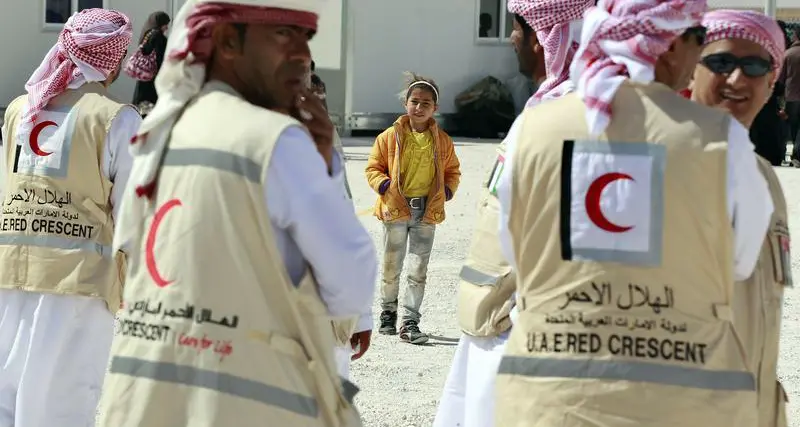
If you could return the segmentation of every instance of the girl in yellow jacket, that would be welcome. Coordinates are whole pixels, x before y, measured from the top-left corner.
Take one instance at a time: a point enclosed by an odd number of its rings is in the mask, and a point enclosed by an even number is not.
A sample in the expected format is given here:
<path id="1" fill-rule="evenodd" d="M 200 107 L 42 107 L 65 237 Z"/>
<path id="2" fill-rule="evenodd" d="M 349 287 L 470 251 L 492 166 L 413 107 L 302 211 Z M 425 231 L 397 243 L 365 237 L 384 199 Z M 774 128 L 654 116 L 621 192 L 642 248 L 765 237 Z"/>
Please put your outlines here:
<path id="1" fill-rule="evenodd" d="M 376 138 L 365 172 L 369 184 L 378 195 L 374 215 L 384 223 L 384 256 L 381 292 L 382 306 L 380 334 L 396 335 L 400 275 L 408 253 L 408 288 L 404 295 L 402 323 L 400 330 L 400 339 L 413 344 L 422 344 L 429 338 L 419 330 L 420 312 L 436 225 L 445 219 L 444 203 L 453 197 L 460 181 L 460 164 L 451 138 L 439 128 L 432 115 L 438 110 L 439 91 L 435 81 L 407 72 L 408 80 L 403 99 L 407 113 Z"/>

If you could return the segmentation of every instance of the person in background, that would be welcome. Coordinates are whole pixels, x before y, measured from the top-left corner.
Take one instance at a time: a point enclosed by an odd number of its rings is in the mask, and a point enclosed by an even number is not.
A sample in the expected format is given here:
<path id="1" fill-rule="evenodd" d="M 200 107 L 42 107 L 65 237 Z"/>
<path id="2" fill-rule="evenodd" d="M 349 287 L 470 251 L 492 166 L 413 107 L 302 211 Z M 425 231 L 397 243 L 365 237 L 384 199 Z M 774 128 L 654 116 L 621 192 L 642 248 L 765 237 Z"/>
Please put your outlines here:
<path id="1" fill-rule="evenodd" d="M 435 81 L 407 72 L 407 86 L 403 98 L 407 114 L 399 117 L 395 123 L 376 138 L 365 171 L 368 184 L 378 195 L 373 214 L 384 224 L 384 253 L 381 292 L 380 334 L 397 335 L 397 314 L 400 278 L 406 256 L 408 255 L 408 285 L 404 297 L 400 340 L 414 344 L 426 343 L 430 337 L 420 331 L 421 308 L 427 279 L 427 271 L 433 245 L 436 225 L 445 220 L 445 202 L 452 199 L 460 182 L 460 165 L 451 137 L 440 128 L 433 117 L 438 108 L 440 93 Z"/>
<path id="2" fill-rule="evenodd" d="M 325 84 L 315 71 L 316 67 L 314 61 L 312 61 L 311 66 L 311 71 L 310 80 L 311 90 L 316 96 L 322 100 L 326 110 L 328 109 L 327 102 L 327 93 Z"/>
<path id="3" fill-rule="evenodd" d="M 783 84 L 785 92 L 784 98 L 785 102 L 785 115 L 789 124 L 790 133 L 789 139 L 794 142 L 794 146 L 791 157 L 791 162 L 793 166 L 800 167 L 800 34 L 795 30 L 792 35 L 791 44 L 786 51 L 784 55 L 784 64 L 779 81 Z"/>
<path id="4" fill-rule="evenodd" d="M 784 289 L 792 284 L 789 245 L 790 240 L 786 200 L 777 175 L 767 159 L 761 158 L 758 165 L 767 181 L 775 209 L 772 215 L 754 272 L 748 279 L 734 286 L 733 310 L 736 327 L 751 370 L 757 378 L 758 400 L 758 421 L 755 425 L 762 427 L 782 427 L 787 425 L 786 412 L 786 395 L 777 377 L 777 370 Z M 749 127 L 760 108 L 770 96 L 781 69 L 785 47 L 784 33 L 773 19 L 758 12 L 733 10 L 716 10 L 704 15 L 703 24 L 707 29 L 706 43 L 698 66 L 695 71 L 694 99 L 702 104 L 726 110 L 745 127 Z"/>
<path id="5" fill-rule="evenodd" d="M 786 158 L 786 142 L 788 136 L 784 125 L 785 115 L 783 108 L 785 89 L 783 83 L 778 78 L 782 68 L 778 68 L 774 76 L 775 83 L 771 88 L 771 94 L 759 112 L 753 120 L 750 129 L 750 137 L 755 146 L 755 152 L 774 166 L 781 166 Z M 778 25 L 784 35 L 784 40 L 788 39 L 785 30 L 786 24 L 778 20 Z M 783 63 L 783 52 L 780 57 L 775 59 L 776 63 Z"/>
<path id="6" fill-rule="evenodd" d="M 306 79 L 306 84 L 310 92 L 314 94 L 317 98 L 321 100 L 326 111 L 328 110 L 327 100 L 326 85 L 315 72 L 315 63 L 312 59 L 310 69 Z M 333 139 L 333 143 L 334 149 L 338 152 L 342 159 L 345 159 L 345 155 L 341 139 L 337 131 L 335 129 Z M 344 187 L 347 197 L 352 200 L 352 194 L 347 176 L 346 169 L 343 168 L 344 178 Z"/>
<path id="7" fill-rule="evenodd" d="M 734 282 L 752 275 L 772 212 L 772 202 L 745 128 L 727 113 L 681 97 L 677 92 L 687 86 L 699 59 L 706 30 L 701 24 L 708 5 L 702 0 L 601 0 L 585 13 L 580 45 L 570 70 L 577 91 L 524 111 L 520 135 L 510 150 L 497 192 L 501 205 L 501 242 L 517 273 L 517 313 L 498 372 L 495 420 L 502 427 L 681 426 L 753 427 L 756 423 L 756 384 L 737 336 L 731 310 Z"/>
<path id="8" fill-rule="evenodd" d="M 149 56 L 152 52 L 156 52 L 156 62 L 157 70 L 160 70 L 164 57 L 167 45 L 167 34 L 170 22 L 170 18 L 168 14 L 162 11 L 151 13 L 142 28 L 138 45 L 142 45 L 142 53 Z M 155 78 L 150 81 L 137 81 L 135 86 L 132 104 L 137 107 L 144 117 L 151 111 L 153 106 L 157 102 L 158 96 L 155 85 Z"/>
<path id="9" fill-rule="evenodd" d="M 478 209 L 478 218 L 467 260 L 461 271 L 458 298 L 458 319 L 462 333 L 437 411 L 433 427 L 490 427 L 494 425 L 494 381 L 512 323 L 513 294 L 517 277 L 503 254 L 498 234 L 499 204 L 496 194 L 496 184 L 504 169 L 505 143 L 518 137 L 520 120 L 516 119 L 499 150 L 500 154 L 487 181 L 485 196 Z M 540 90 L 534 94 L 529 106 L 555 99 L 574 90 L 574 85 L 569 78 L 570 62 L 578 48 L 583 12 L 593 5 L 593 0 L 509 0 L 507 7 L 514 18 L 511 42 L 517 55 L 520 71 L 535 81 L 540 81 Z"/>
<path id="10" fill-rule="evenodd" d="M 490 37 L 489 31 L 492 29 L 493 23 L 492 15 L 488 13 L 481 13 L 479 16 L 479 38 L 486 38 Z"/>
<path id="11" fill-rule="evenodd" d="M 373 327 L 373 317 L 371 307 L 365 307 L 366 311 L 359 316 L 348 319 L 337 320 L 332 322 L 336 339 L 335 359 L 339 375 L 346 379 L 349 379 L 350 362 L 361 358 L 370 347 Z M 333 134 L 333 147 L 342 161 L 343 185 L 344 196 L 349 200 L 353 200 L 347 177 L 345 156 L 342 141 L 334 127 Z M 323 102 L 325 102 L 325 86 L 314 72 L 315 65 L 313 60 L 306 79 L 307 90 Z M 323 104 L 326 110 L 327 112 L 327 104 Z"/>
<path id="12" fill-rule="evenodd" d="M 330 320 L 350 319 L 369 311 L 373 301 L 377 264 L 374 244 L 342 192 L 342 161 L 332 147 L 333 126 L 320 100 L 308 91 L 304 79 L 311 63 L 309 41 L 316 32 L 325 1 L 248 0 L 223 2 L 187 0 L 177 14 L 163 67 L 156 82 L 160 99 L 130 145 L 134 161 L 114 241 L 115 246 L 130 248 L 130 267 L 125 289 L 125 307 L 119 315 L 122 332 L 115 337 L 109 371 L 101 393 L 99 427 L 255 426 L 259 425 L 321 427 L 362 425 L 352 400 L 358 388 L 338 377 L 334 357 L 335 339 Z"/>
<path id="13" fill-rule="evenodd" d="M 129 143 L 142 122 L 135 108 L 116 102 L 107 90 L 119 75 L 132 35 L 131 19 L 118 11 L 88 8 L 71 16 L 58 36 L 58 40 L 24 86 L 28 93 L 12 101 L 6 110 L 2 132 L 4 137 L 5 202 L 1 220 L 4 225 L 0 237 L 0 426 L 37 427 L 94 425 L 97 403 L 108 364 L 109 353 L 114 333 L 114 315 L 119 311 L 125 267 L 124 254 L 112 249 L 112 241 L 131 165 Z"/>

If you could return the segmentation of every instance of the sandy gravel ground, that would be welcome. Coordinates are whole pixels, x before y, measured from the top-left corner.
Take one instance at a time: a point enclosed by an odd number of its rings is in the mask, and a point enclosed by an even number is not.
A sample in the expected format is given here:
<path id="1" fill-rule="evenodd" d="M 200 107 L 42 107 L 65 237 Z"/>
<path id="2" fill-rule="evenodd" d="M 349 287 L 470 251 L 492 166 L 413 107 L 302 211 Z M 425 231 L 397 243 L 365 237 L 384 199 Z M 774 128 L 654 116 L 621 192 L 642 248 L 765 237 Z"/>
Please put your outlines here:
<path id="1" fill-rule="evenodd" d="M 460 188 L 455 197 L 446 207 L 447 219 L 436 231 L 435 243 L 429 268 L 425 299 L 422 309 L 421 329 L 435 337 L 427 346 L 415 346 L 402 343 L 398 338 L 375 335 L 372 348 L 362 359 L 352 365 L 351 379 L 362 389 L 356 401 L 367 427 L 428 427 L 432 425 L 437 405 L 459 335 L 455 314 L 457 278 L 469 245 L 481 184 L 493 162 L 496 145 L 491 140 L 479 143 L 457 142 L 457 153 L 461 161 L 463 175 Z M 794 289 L 787 293 L 785 304 L 781 347 L 780 374 L 790 398 L 789 408 L 790 426 L 800 427 L 800 406 L 794 397 L 800 395 L 800 356 L 798 346 L 800 334 L 800 290 Z M 382 226 L 367 210 L 373 205 L 375 195 L 366 183 L 363 173 L 371 140 L 363 138 L 344 140 L 348 162 L 347 169 L 355 204 L 363 222 L 375 240 L 379 258 L 382 259 Z M 777 170 L 789 204 L 792 235 L 800 236 L 800 196 L 795 189 L 800 185 L 800 170 L 784 167 Z M 793 244 L 793 269 L 795 278 L 800 281 L 800 248 Z M 380 309 L 377 298 L 374 308 L 376 319 Z M 403 279 L 401 293 L 405 285 Z"/>
<path id="2" fill-rule="evenodd" d="M 454 199 L 446 204 L 446 220 L 437 229 L 429 268 L 420 328 L 434 337 L 425 347 L 402 343 L 397 336 L 374 335 L 372 348 L 363 358 L 353 364 L 351 378 L 362 390 L 356 401 L 367 427 L 427 427 L 432 425 L 438 401 L 460 333 L 455 318 L 457 278 L 470 242 L 481 185 L 495 157 L 496 145 L 489 143 L 457 143 L 457 153 L 461 161 L 462 180 Z M 382 261 L 382 225 L 368 212 L 375 200 L 375 193 L 368 187 L 363 173 L 372 139 L 344 140 L 347 161 L 348 177 L 356 206 L 366 227 L 372 235 L 378 250 L 378 259 Z M 380 309 L 377 290 L 374 311 L 377 322 Z M 405 286 L 405 277 L 401 276 L 401 299 Z"/>
<path id="3" fill-rule="evenodd" d="M 800 276 L 800 240 L 796 237 L 792 242 L 792 271 L 796 286 L 787 292 L 783 308 L 783 322 L 781 336 L 781 351 L 779 365 L 779 375 L 789 396 L 789 426 L 794 427 L 800 427 L 800 373 L 800 287 L 798 280 Z M 787 201 L 789 212 L 790 231 L 792 236 L 800 236 L 800 190 L 800 169 L 782 167 L 777 170 Z"/>

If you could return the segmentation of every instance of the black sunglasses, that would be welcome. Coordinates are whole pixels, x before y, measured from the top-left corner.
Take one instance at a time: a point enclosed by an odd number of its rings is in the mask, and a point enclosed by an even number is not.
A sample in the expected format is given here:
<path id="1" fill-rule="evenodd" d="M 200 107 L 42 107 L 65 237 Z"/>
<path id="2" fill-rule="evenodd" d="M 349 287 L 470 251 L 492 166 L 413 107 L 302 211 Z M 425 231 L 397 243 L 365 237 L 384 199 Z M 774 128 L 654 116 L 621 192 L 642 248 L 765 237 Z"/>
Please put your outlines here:
<path id="1" fill-rule="evenodd" d="M 712 54 L 703 57 L 699 62 L 715 74 L 730 74 L 739 67 L 745 76 L 756 78 L 764 76 L 772 70 L 772 62 L 761 57 L 755 56 L 738 57 L 728 52 Z"/>
<path id="2" fill-rule="evenodd" d="M 707 31 L 707 29 L 705 26 L 694 26 L 696 27 L 691 27 L 684 31 L 684 36 L 693 36 L 697 39 L 698 45 L 704 45 Z"/>

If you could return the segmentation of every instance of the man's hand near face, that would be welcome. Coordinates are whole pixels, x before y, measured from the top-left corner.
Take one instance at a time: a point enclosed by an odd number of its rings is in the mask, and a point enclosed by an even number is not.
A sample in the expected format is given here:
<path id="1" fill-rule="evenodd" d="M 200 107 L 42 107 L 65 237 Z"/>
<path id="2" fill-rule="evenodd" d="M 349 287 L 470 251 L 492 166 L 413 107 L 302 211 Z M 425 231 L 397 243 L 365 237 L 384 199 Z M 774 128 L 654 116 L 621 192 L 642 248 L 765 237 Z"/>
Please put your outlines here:
<path id="1" fill-rule="evenodd" d="M 324 159 L 330 173 L 332 166 L 332 162 L 334 150 L 333 145 L 333 138 L 334 126 L 324 106 L 323 101 L 316 96 L 309 90 L 304 90 L 300 95 L 290 114 L 297 119 L 307 127 L 315 143 L 320 154 Z"/>

